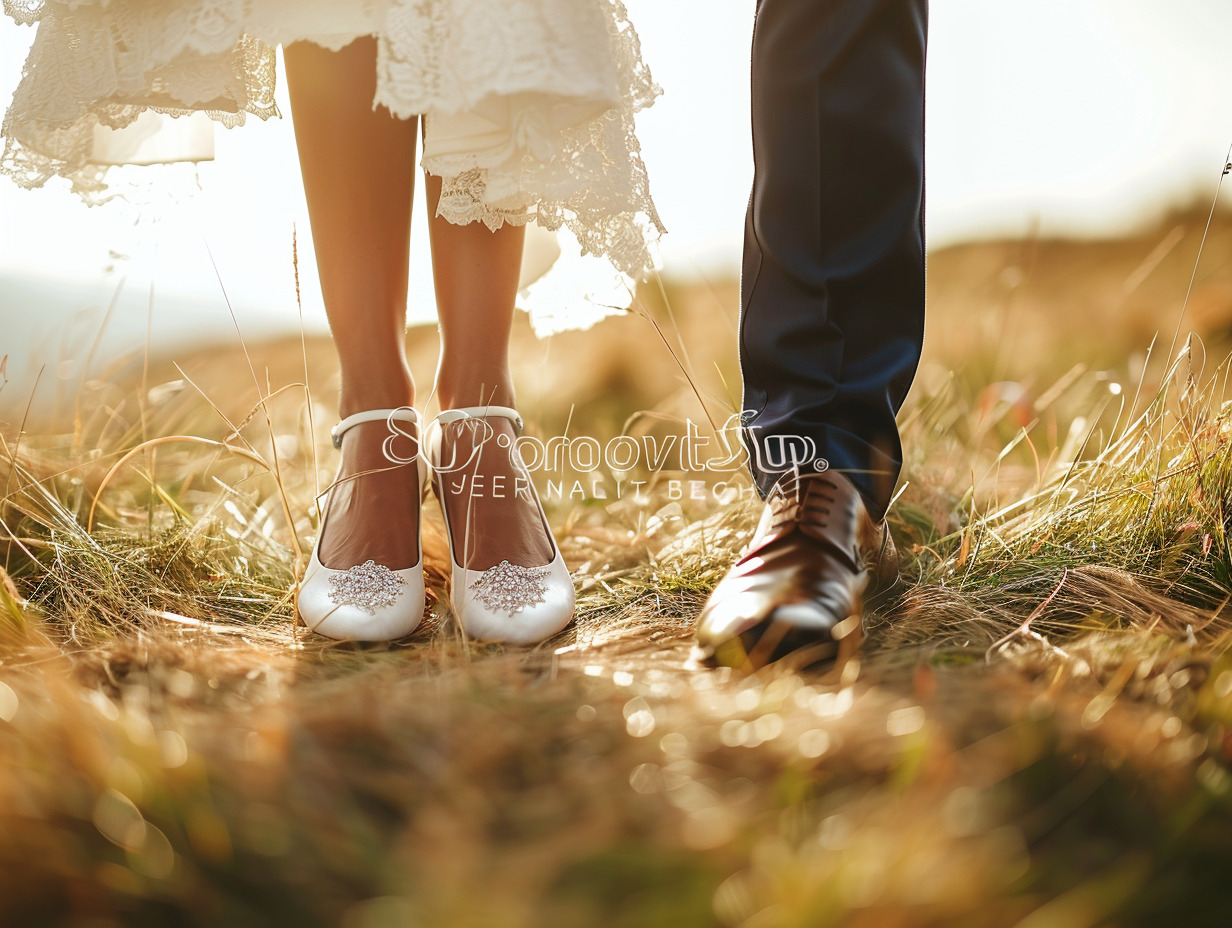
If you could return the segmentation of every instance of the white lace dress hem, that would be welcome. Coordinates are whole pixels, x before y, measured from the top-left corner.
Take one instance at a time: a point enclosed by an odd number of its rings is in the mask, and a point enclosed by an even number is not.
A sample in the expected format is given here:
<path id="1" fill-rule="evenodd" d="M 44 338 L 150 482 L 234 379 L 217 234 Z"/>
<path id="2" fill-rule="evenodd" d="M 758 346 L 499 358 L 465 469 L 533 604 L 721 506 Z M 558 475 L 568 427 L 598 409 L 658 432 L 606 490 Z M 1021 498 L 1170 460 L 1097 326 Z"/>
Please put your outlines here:
<path id="1" fill-rule="evenodd" d="M 280 114 L 274 101 L 275 46 L 305 39 L 337 50 L 361 36 L 375 36 L 378 44 L 375 102 L 401 117 L 425 116 L 424 169 L 444 179 L 439 213 L 454 223 L 482 221 L 491 228 L 534 221 L 548 229 L 568 228 L 585 254 L 605 256 L 622 273 L 641 278 L 655 265 L 649 244 L 662 232 L 634 129 L 634 114 L 654 101 L 659 92 L 640 56 L 640 43 L 620 0 L 232 0 L 3 0 L 3 11 L 18 23 L 38 24 L 38 33 L 1 131 L 5 142 L 0 169 L 23 187 L 39 187 L 55 176 L 65 177 L 87 202 L 98 203 L 116 194 L 108 185 L 108 165 L 95 158 L 96 127 L 124 128 L 149 111 L 177 116 L 199 112 L 229 128 Z"/>

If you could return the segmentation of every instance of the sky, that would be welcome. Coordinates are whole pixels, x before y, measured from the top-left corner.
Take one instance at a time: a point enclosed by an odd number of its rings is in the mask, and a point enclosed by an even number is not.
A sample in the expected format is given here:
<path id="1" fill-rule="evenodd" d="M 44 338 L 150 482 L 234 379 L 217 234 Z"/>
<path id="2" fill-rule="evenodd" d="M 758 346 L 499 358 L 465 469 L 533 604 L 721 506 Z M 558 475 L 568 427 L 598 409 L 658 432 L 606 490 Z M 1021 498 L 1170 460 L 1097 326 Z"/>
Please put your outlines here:
<path id="1" fill-rule="evenodd" d="M 1036 234 L 1113 235 L 1147 221 L 1172 204 L 1210 201 L 1232 139 L 1232 96 L 1227 87 L 1227 46 L 1232 34 L 1232 2 L 1224 0 L 932 0 L 928 74 L 928 236 L 931 249 L 984 237 Z M 121 287 L 114 316 L 139 321 L 143 334 L 151 295 L 196 294 L 196 304 L 176 304 L 183 318 L 157 317 L 156 328 L 185 339 L 199 317 L 215 332 L 232 326 L 221 287 L 252 335 L 296 326 L 291 230 L 298 229 L 300 270 L 310 328 L 323 328 L 289 119 L 215 132 L 216 162 L 173 173 L 176 190 L 202 189 L 176 205 L 84 207 L 61 187 L 26 192 L 0 178 L 0 287 L 17 276 L 54 280 L 75 321 L 49 335 L 50 318 L 17 318 L 0 288 L 0 315 L 10 344 L 22 333 L 46 345 L 86 342 L 104 307 Z M 744 211 L 752 175 L 748 111 L 749 48 L 754 0 L 625 0 L 663 97 L 639 119 L 639 130 L 657 204 L 669 231 L 661 246 L 665 271 L 685 278 L 737 273 Z M 0 99 L 6 106 L 32 33 L 0 17 Z M 430 318 L 424 235 L 416 233 L 412 317 Z"/>

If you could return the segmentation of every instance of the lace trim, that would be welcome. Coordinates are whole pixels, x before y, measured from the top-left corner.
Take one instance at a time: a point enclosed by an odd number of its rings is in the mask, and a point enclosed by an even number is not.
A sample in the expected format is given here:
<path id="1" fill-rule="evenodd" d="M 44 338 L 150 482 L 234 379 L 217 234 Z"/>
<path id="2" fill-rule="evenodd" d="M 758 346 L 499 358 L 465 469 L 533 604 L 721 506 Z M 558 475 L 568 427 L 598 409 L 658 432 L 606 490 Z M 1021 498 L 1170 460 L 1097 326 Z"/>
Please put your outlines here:
<path id="1" fill-rule="evenodd" d="M 16 22 L 23 25 L 31 25 L 37 22 L 40 18 L 45 5 L 43 0 L 3 0 L 3 12 Z"/>
<path id="2" fill-rule="evenodd" d="M 544 130 L 529 123 L 529 117 L 514 127 L 512 142 L 499 152 L 423 160 L 426 169 L 445 178 L 438 214 L 456 224 L 481 221 L 494 230 L 505 222 L 521 225 L 532 219 L 550 231 L 565 227 L 577 238 L 583 254 L 605 256 L 623 273 L 639 278 L 655 267 L 648 243 L 666 231 L 650 196 L 648 176 L 634 128 L 634 114 L 651 105 L 661 93 L 642 60 L 639 40 L 621 0 L 605 0 L 619 88 L 623 89 L 620 105 L 606 111 L 599 118 L 563 132 L 548 157 L 535 157 L 532 153 Z M 493 177 L 521 194 L 505 195 Z"/>

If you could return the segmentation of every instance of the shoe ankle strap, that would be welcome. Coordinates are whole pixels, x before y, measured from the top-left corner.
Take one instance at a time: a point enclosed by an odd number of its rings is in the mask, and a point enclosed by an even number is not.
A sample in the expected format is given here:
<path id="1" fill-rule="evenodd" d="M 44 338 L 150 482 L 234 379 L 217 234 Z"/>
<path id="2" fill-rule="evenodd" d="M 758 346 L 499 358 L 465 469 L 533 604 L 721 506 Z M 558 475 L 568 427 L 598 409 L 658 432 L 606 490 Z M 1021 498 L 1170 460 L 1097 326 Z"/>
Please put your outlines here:
<path id="1" fill-rule="evenodd" d="M 385 421 L 391 424 L 394 420 L 418 423 L 420 417 L 410 405 L 391 409 L 373 409 L 356 413 L 341 420 L 331 429 L 331 437 L 334 447 L 340 449 L 343 435 L 348 430 L 358 424 L 375 421 Z"/>
<path id="2" fill-rule="evenodd" d="M 505 418 L 513 422 L 519 434 L 523 431 L 524 426 L 522 418 L 515 408 L 492 405 L 482 406 L 462 407 L 440 411 L 434 422 L 442 426 L 468 418 L 477 418 L 500 417 Z"/>
<path id="3" fill-rule="evenodd" d="M 523 421 L 516 409 L 504 406 L 489 405 L 485 406 L 460 407 L 441 411 L 428 426 L 424 434 L 423 446 L 426 452 L 429 465 L 436 467 L 439 463 L 442 438 L 445 426 L 454 422 L 491 417 L 505 418 L 513 422 L 516 431 L 520 436 L 523 431 Z"/>

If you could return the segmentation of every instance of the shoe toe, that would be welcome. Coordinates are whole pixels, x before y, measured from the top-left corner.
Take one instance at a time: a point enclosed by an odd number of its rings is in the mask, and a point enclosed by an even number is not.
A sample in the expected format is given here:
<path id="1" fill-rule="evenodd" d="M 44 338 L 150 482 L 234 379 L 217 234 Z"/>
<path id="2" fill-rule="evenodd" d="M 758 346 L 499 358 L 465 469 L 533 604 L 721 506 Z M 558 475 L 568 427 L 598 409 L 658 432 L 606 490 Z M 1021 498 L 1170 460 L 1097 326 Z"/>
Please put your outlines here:
<path id="1" fill-rule="evenodd" d="M 369 608 L 337 601 L 330 582 L 330 575 L 338 576 L 346 572 L 320 568 L 303 581 L 296 605 L 305 625 L 313 632 L 335 640 L 372 641 L 391 641 L 410 635 L 422 621 L 425 601 L 421 571 L 415 568 L 393 572 L 402 579 L 402 587 L 391 604 Z"/>
<path id="2" fill-rule="evenodd" d="M 411 616 L 408 612 L 392 609 L 382 610 L 373 615 L 352 607 L 335 606 L 317 621 L 308 623 L 311 630 L 325 637 L 337 640 L 362 641 L 394 641 L 410 634 L 419 626 L 419 619 Z"/>
<path id="3" fill-rule="evenodd" d="M 499 602 L 504 597 L 489 595 L 489 589 L 505 590 L 506 586 L 495 587 L 502 575 L 492 573 L 502 568 L 485 571 L 464 571 L 454 582 L 454 609 L 466 634 L 474 639 L 520 644 L 539 642 L 563 630 L 574 617 L 575 595 L 572 579 L 559 553 L 555 560 L 545 567 L 532 569 L 530 592 L 524 604 L 516 604 L 516 597 Z M 526 571 L 515 568 L 508 572 L 515 578 Z"/>
<path id="4" fill-rule="evenodd" d="M 829 660 L 838 654 L 838 645 L 859 623 L 859 597 L 853 583 L 843 580 L 816 582 L 811 585 L 784 583 L 781 578 L 755 571 L 734 571 L 714 590 L 699 619 L 695 634 L 703 653 L 723 664 L 767 663 L 805 649 L 815 661 Z"/>
<path id="5" fill-rule="evenodd" d="M 766 621 L 787 626 L 814 637 L 829 636 L 836 625 L 844 616 L 838 616 L 830 604 L 812 600 L 781 603 L 766 614 Z"/>
<path id="6" fill-rule="evenodd" d="M 696 631 L 696 637 L 703 646 L 714 646 L 737 637 L 760 623 L 765 617 L 768 604 L 763 597 L 747 592 L 716 590 L 701 615 Z"/>

